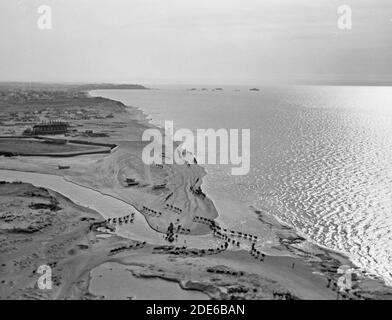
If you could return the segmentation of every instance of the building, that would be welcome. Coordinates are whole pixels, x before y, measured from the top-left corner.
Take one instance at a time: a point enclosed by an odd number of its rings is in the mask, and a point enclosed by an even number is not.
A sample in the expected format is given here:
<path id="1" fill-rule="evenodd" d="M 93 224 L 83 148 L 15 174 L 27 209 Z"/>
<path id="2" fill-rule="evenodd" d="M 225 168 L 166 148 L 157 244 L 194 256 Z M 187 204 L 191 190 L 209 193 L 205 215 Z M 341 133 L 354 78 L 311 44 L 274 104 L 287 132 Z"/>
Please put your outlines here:
<path id="1" fill-rule="evenodd" d="M 33 126 L 32 133 L 32 135 L 46 135 L 65 134 L 67 131 L 68 127 L 68 123 L 59 121 L 52 121 L 48 122 L 43 122 L 39 124 Z"/>

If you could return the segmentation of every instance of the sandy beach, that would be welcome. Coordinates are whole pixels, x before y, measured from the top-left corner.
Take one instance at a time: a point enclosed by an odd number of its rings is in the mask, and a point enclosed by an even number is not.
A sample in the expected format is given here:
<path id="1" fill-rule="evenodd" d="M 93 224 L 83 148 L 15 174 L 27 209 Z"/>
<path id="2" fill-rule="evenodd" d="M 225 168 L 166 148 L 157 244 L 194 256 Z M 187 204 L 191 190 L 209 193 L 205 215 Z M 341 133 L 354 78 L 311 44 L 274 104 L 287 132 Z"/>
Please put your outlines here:
<path id="1" fill-rule="evenodd" d="M 347 257 L 309 242 L 288 226 L 280 224 L 274 217 L 265 212 L 254 210 L 259 232 L 254 234 L 233 230 L 215 220 L 226 213 L 217 211 L 212 201 L 206 196 L 193 193 L 190 188 L 207 174 L 198 164 L 178 165 L 146 166 L 140 157 L 146 142 L 141 141 L 142 132 L 151 126 L 139 110 L 126 107 L 119 102 L 103 98 L 95 98 L 76 90 L 69 97 L 51 100 L 50 109 L 78 114 L 82 108 L 97 110 L 102 114 L 69 121 L 75 129 L 72 137 L 61 135 L 62 139 L 73 139 L 117 145 L 110 153 L 77 155 L 72 157 L 28 156 L 0 156 L 1 181 L 6 180 L 0 186 L 0 263 L 1 299 L 144 299 L 154 288 L 154 280 L 159 282 L 161 299 L 181 298 L 194 299 L 392 299 L 392 288 L 386 286 L 383 281 L 355 267 Z M 37 269 L 42 263 L 53 267 L 54 282 L 52 290 L 42 290 L 37 287 Z M 339 292 L 339 267 L 345 265 L 352 269 L 355 274 L 352 289 Z M 88 196 L 93 207 L 95 198 L 105 202 L 106 197 L 113 199 L 113 211 L 110 206 L 101 212 L 98 205 L 92 209 L 87 202 Z M 71 193 L 64 195 L 68 187 L 94 192 L 75 202 Z M 32 106 L 27 103 L 17 103 L 11 108 L 21 112 Z M 49 104 L 36 101 L 33 106 L 34 110 L 46 110 Z M 57 180 L 51 187 L 45 184 L 45 175 L 54 176 Z M 14 125 L 14 135 L 21 134 L 25 126 Z M 9 128 L 1 126 L 1 135 L 7 135 Z M 268 244 L 263 239 L 264 231 L 270 235 Z M 12 147 L 7 143 L 7 152 L 12 152 Z M 117 207 L 116 201 L 121 202 L 121 210 Z M 90 131 L 98 135 L 91 137 Z"/>

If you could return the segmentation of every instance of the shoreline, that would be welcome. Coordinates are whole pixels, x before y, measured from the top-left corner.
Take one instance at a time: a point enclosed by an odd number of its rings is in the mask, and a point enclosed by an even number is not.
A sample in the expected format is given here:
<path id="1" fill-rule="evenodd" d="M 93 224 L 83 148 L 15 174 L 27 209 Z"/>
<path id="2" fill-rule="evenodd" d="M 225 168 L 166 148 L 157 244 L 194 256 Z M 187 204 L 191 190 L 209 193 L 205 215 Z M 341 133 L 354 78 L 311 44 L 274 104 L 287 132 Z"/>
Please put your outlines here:
<path id="1" fill-rule="evenodd" d="M 123 103 L 105 98 L 100 98 L 101 103 L 121 107 L 130 117 L 124 122 L 123 110 L 105 123 L 108 128 L 113 128 L 114 136 L 102 139 L 106 142 L 115 142 L 118 146 L 110 155 L 88 155 L 64 159 L 65 164 L 70 165 L 71 169 L 66 172 L 57 170 L 57 160 L 31 157 L 15 157 L 9 160 L 2 157 L 0 167 L 5 170 L 26 171 L 57 176 L 62 178 L 66 181 L 116 199 L 134 207 L 137 212 L 148 202 L 151 207 L 162 211 L 162 217 L 149 216 L 146 212 L 141 212 L 146 220 L 160 236 L 165 233 L 169 222 L 183 219 L 177 225 L 190 228 L 192 232 L 181 235 L 180 239 L 188 240 L 184 250 L 177 241 L 156 247 L 150 244 L 138 254 L 120 250 L 113 259 L 121 259 L 124 264 L 131 258 L 140 262 L 144 273 L 154 277 L 173 277 L 182 283 L 189 282 L 206 291 L 215 298 L 224 299 L 229 297 L 226 293 L 228 284 L 241 289 L 244 283 L 253 288 L 252 281 L 263 287 L 263 291 L 233 291 L 234 297 L 256 298 L 277 298 L 271 294 L 276 289 L 285 297 L 307 299 L 318 298 L 333 299 L 336 294 L 333 288 L 327 287 L 327 278 L 336 282 L 340 275 L 335 272 L 342 264 L 336 254 L 317 245 L 310 244 L 291 228 L 281 224 L 275 217 L 262 213 L 259 209 L 260 234 L 265 230 L 275 234 L 276 243 L 272 243 L 270 248 L 275 254 L 256 254 L 250 250 L 250 242 L 240 237 L 236 238 L 240 246 L 230 245 L 225 251 L 218 248 L 226 242 L 215 235 L 210 226 L 195 223 L 194 218 L 199 216 L 214 220 L 219 216 L 212 199 L 199 199 L 187 191 L 187 187 L 197 177 L 201 179 L 208 173 L 203 167 L 196 165 L 189 168 L 173 165 L 164 169 L 152 168 L 148 175 L 139 155 L 143 145 L 139 140 L 141 130 L 150 126 L 140 116 L 140 111 L 130 110 Z M 364 292 L 368 298 L 382 296 L 389 297 L 389 290 L 378 280 L 371 280 L 364 274 L 356 283 L 357 287 L 355 292 Z M 171 200 L 182 204 L 188 210 L 182 214 L 165 209 L 165 199 L 170 189 L 174 195 Z M 140 181 L 140 186 L 128 188 L 122 183 L 123 179 L 132 175 Z M 135 240 L 109 233 L 108 243 L 115 239 L 128 243 Z M 112 257 L 111 249 L 97 252 L 100 261 L 110 261 L 104 257 Z M 152 186 L 160 181 L 165 181 L 168 191 L 155 191 Z M 204 250 L 192 246 L 192 241 L 207 244 Z M 360 286 L 367 285 L 369 280 L 376 289 L 369 290 Z M 264 253 L 264 246 L 259 249 L 259 245 L 267 245 L 258 240 L 256 250 Z M 102 124 L 96 125 L 93 120 L 85 123 L 101 128 Z M 216 271 L 221 280 L 215 283 L 211 280 L 217 276 Z M 217 247 L 213 252 L 209 253 L 206 248 Z M 226 266 L 230 270 L 220 269 L 221 265 Z M 130 141 L 120 140 L 126 136 Z M 307 250 L 310 245 L 315 252 Z M 128 228 L 116 226 L 121 230 Z M 66 286 L 73 286 L 72 281 Z M 158 181 L 153 183 L 152 178 Z"/>
<path id="2" fill-rule="evenodd" d="M 321 249 L 341 256 L 345 260 L 349 261 L 351 265 L 361 270 L 363 270 L 359 266 L 355 264 L 351 257 L 345 252 L 333 249 L 326 246 L 318 243 L 314 240 L 310 238 L 304 233 L 301 232 L 288 223 L 282 220 L 278 217 L 271 215 L 269 216 L 278 222 L 277 223 L 283 228 L 290 228 L 297 236 L 302 237 L 313 246 L 319 247 Z M 92 91 L 102 91 L 106 89 L 95 89 L 87 92 L 89 96 L 94 97 L 99 97 L 105 99 L 112 100 L 123 105 L 127 109 L 134 109 L 140 112 L 145 118 L 145 123 L 160 130 L 165 129 L 152 122 L 154 120 L 152 115 L 145 112 L 142 107 L 135 106 L 131 105 L 127 105 L 119 100 L 108 98 L 103 95 L 94 96 L 89 93 Z M 255 214 L 262 211 L 262 209 L 256 207 L 251 203 L 246 204 L 240 203 L 244 206 L 247 206 L 250 211 Z M 198 165 L 205 170 L 206 175 L 209 174 L 207 170 L 203 165 Z M 377 278 L 381 276 L 375 274 L 368 273 L 373 277 Z M 205 185 L 205 180 L 201 178 L 201 186 Z M 385 278 L 383 280 L 387 285 L 392 287 L 392 283 L 388 284 Z M 212 196 L 206 192 L 207 196 Z M 218 211 L 218 220 L 220 215 Z M 211 201 L 214 202 L 214 201 L 211 197 Z"/>

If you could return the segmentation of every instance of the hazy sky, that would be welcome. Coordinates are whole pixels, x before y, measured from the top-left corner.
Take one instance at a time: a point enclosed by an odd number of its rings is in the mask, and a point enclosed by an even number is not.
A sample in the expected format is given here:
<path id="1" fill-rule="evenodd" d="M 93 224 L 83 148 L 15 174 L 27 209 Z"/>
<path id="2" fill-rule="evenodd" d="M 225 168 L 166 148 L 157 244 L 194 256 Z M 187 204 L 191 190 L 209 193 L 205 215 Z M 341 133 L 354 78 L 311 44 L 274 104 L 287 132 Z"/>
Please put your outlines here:
<path id="1" fill-rule="evenodd" d="M 353 81 L 366 81 L 382 79 L 392 80 L 392 0 L 168 0 L 0 0 L 0 80 L 29 81 L 113 82 L 144 83 L 158 82 L 179 83 L 233 84 L 260 84 L 266 82 L 302 79 L 313 81 L 328 79 L 341 79 Z M 339 30 L 337 26 L 337 7 L 343 4 L 351 5 L 353 12 L 353 29 L 348 31 Z M 39 30 L 37 26 L 38 15 L 37 8 L 44 4 L 52 6 L 53 30 Z"/>

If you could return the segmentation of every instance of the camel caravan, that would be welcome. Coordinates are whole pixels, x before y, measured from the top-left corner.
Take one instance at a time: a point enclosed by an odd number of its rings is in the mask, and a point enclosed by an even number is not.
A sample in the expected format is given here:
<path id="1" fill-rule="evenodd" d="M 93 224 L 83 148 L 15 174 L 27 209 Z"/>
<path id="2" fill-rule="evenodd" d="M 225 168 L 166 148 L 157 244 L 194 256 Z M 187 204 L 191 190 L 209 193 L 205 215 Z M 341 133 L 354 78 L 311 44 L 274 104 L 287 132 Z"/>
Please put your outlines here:
<path id="1" fill-rule="evenodd" d="M 225 241 L 225 243 L 230 244 L 240 248 L 241 242 L 235 238 L 241 238 L 246 240 L 251 241 L 252 245 L 249 253 L 256 259 L 261 260 L 259 261 L 264 261 L 266 255 L 260 251 L 255 248 L 256 243 L 258 240 L 257 236 L 241 232 L 220 227 L 214 220 L 199 216 L 195 216 L 193 219 L 194 222 L 200 223 L 208 225 L 211 229 L 213 233 L 213 236 Z"/>
<path id="2" fill-rule="evenodd" d="M 214 248 L 204 249 L 191 248 L 189 249 L 185 246 L 180 247 L 172 246 L 162 246 L 156 247 L 153 249 L 153 253 L 158 254 L 170 254 L 174 255 L 193 256 L 201 256 L 217 254 L 227 250 L 228 246 L 228 243 L 226 243 Z"/>
<path id="3" fill-rule="evenodd" d="M 165 236 L 165 240 L 169 242 L 174 242 L 172 241 L 177 240 L 178 236 L 179 235 L 175 234 L 174 227 L 173 223 L 169 223 L 171 224 L 169 225 Z"/>
<path id="4" fill-rule="evenodd" d="M 146 215 L 156 217 L 158 217 L 162 215 L 162 213 L 158 211 L 151 209 L 145 206 L 143 206 L 141 212 Z"/>
<path id="5" fill-rule="evenodd" d="M 156 217 L 160 217 L 162 214 L 162 212 L 152 209 L 146 206 L 143 206 L 141 212 L 146 215 Z M 182 213 L 182 209 L 179 208 L 168 204 L 166 204 L 166 208 L 178 214 L 180 214 Z"/>
<path id="6" fill-rule="evenodd" d="M 178 225 L 177 229 L 177 233 L 180 234 L 185 234 L 183 235 L 190 234 L 191 230 L 188 228 L 184 228 L 180 225 Z"/>
<path id="7" fill-rule="evenodd" d="M 230 269 L 224 266 L 216 266 L 214 267 L 210 267 L 205 270 L 209 273 L 223 274 L 235 276 L 243 276 L 245 272 L 241 271 L 237 271 L 239 272 Z"/>
<path id="8" fill-rule="evenodd" d="M 251 256 L 258 260 L 263 261 L 264 261 L 264 260 L 266 256 L 265 254 L 255 248 L 255 243 L 253 243 L 250 251 Z"/>
<path id="9" fill-rule="evenodd" d="M 133 223 L 134 221 L 135 214 L 133 213 L 131 213 L 131 214 L 119 217 L 109 218 L 105 220 L 106 225 L 107 224 L 116 225 L 120 225 L 124 224 Z"/>
<path id="10" fill-rule="evenodd" d="M 135 214 L 131 212 L 131 214 L 119 217 L 109 218 L 100 221 L 94 222 L 90 224 L 89 229 L 90 231 L 94 231 L 102 233 L 111 233 L 116 231 L 116 227 L 117 225 L 128 224 L 132 224 L 134 221 Z"/>
<path id="11" fill-rule="evenodd" d="M 186 228 L 184 228 L 180 225 L 177 226 L 177 228 L 175 228 L 173 223 L 170 223 L 168 227 L 167 231 L 164 237 L 165 240 L 171 243 L 171 242 L 179 240 L 178 239 L 178 234 L 190 234 L 191 230 Z M 177 220 L 178 222 L 178 219 Z"/>
<path id="12" fill-rule="evenodd" d="M 143 248 L 146 244 L 145 240 L 144 242 L 137 242 L 136 244 L 132 244 L 132 245 L 118 247 L 110 250 L 109 255 L 113 255 L 126 250 L 133 249 L 138 249 Z"/>
<path id="13" fill-rule="evenodd" d="M 175 206 L 168 204 L 166 204 L 166 208 L 178 214 L 181 214 L 183 212 L 182 209 L 179 208 Z"/>
<path id="14" fill-rule="evenodd" d="M 224 240 L 232 240 L 228 237 L 237 237 L 254 242 L 258 242 L 258 238 L 257 236 L 228 229 L 220 227 L 214 220 L 203 217 L 197 216 L 196 215 L 193 219 L 194 222 L 200 223 L 208 225 L 216 236 Z"/>

